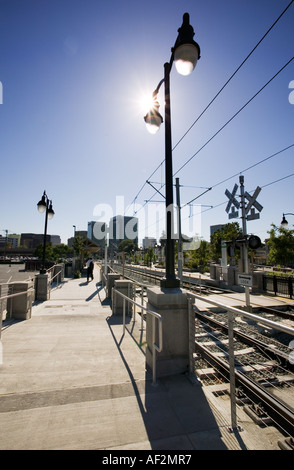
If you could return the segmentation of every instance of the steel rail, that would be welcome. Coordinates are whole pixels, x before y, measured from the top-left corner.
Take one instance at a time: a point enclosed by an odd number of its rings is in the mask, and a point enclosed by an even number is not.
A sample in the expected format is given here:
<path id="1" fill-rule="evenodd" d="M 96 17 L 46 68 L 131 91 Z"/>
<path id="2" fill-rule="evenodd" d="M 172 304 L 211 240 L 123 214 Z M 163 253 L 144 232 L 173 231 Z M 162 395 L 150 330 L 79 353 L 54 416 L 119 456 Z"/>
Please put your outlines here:
<path id="1" fill-rule="evenodd" d="M 254 401 L 258 400 L 265 404 L 265 409 L 269 416 L 270 416 L 285 430 L 292 436 L 294 435 L 294 413 L 286 405 L 282 403 L 276 398 L 238 370 L 236 370 L 235 375 L 237 384 L 242 385 L 246 391 L 246 394 Z M 197 342 L 197 347 L 209 362 L 215 364 L 217 368 L 221 368 L 229 377 L 230 367 L 228 363 L 209 351 L 208 348 Z"/>
<path id="2" fill-rule="evenodd" d="M 242 341 L 252 346 L 266 350 L 266 353 L 272 357 L 277 357 L 285 361 L 289 361 L 289 355 L 282 351 L 275 348 L 270 345 L 248 335 L 247 334 L 236 329 L 233 329 L 234 335 Z M 208 324 L 223 330 L 227 335 L 229 327 L 223 323 L 213 318 L 207 316 L 201 312 L 195 312 L 196 317 L 207 324 Z"/>
<path id="3" fill-rule="evenodd" d="M 217 358 L 204 347 L 196 343 L 198 348 L 201 348 L 203 352 L 213 358 L 219 364 L 223 364 L 226 371 L 229 371 L 230 383 L 231 412 L 232 418 L 232 428 L 236 428 L 237 423 L 236 416 L 235 389 L 235 381 L 241 382 L 248 392 L 248 394 L 253 394 L 257 399 L 261 399 L 266 405 L 267 409 L 270 414 L 275 416 L 276 420 L 282 421 L 284 430 L 285 428 L 292 436 L 294 432 L 294 413 L 277 399 L 264 390 L 250 379 L 246 377 L 239 371 L 237 371 L 234 365 L 234 359 L 233 332 L 232 319 L 233 315 L 242 316 L 258 322 L 265 325 L 287 333 L 294 336 L 294 328 L 283 325 L 253 314 L 235 307 L 228 306 L 222 303 L 194 294 L 190 293 L 191 297 L 205 302 L 223 309 L 223 310 L 228 312 L 229 326 L 229 366 L 222 359 Z"/>

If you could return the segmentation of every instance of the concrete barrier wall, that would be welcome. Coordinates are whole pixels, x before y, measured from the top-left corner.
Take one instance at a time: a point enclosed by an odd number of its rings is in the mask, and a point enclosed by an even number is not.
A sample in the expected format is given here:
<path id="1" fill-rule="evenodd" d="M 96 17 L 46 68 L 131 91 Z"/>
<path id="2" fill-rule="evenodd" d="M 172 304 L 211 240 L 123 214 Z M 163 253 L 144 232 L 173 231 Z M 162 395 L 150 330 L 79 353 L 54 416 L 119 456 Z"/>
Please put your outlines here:
<path id="1" fill-rule="evenodd" d="M 114 287 L 117 291 L 130 298 L 134 301 L 134 284 L 132 281 L 126 280 L 115 280 L 114 283 Z M 123 304 L 124 300 L 121 296 L 113 294 L 113 298 L 112 305 L 112 310 L 114 315 L 122 315 L 123 313 Z M 127 314 L 131 314 L 133 309 L 132 303 L 125 301 L 126 303 L 126 309 L 125 313 Z"/>
<path id="2" fill-rule="evenodd" d="M 20 282 L 10 283 L 13 287 L 13 294 L 18 294 L 22 293 L 22 295 L 18 295 L 13 297 L 8 298 L 7 303 L 7 311 L 11 313 L 11 317 L 13 318 L 25 320 L 31 318 L 31 313 L 32 303 L 35 294 L 34 289 L 34 281 L 29 281 L 27 282 Z"/>
<path id="3" fill-rule="evenodd" d="M 50 290 L 49 275 L 47 274 L 37 274 L 35 278 L 35 289 L 36 293 L 35 296 L 36 300 L 43 300 L 41 301 L 48 300 L 50 297 Z"/>
<path id="4" fill-rule="evenodd" d="M 52 277 L 54 277 L 54 278 L 53 281 L 54 282 L 59 282 L 57 283 L 63 282 L 64 278 L 64 264 L 61 263 L 54 266 L 53 273 Z"/>
<path id="5" fill-rule="evenodd" d="M 116 273 L 108 273 L 107 275 L 106 282 L 107 298 L 112 298 L 112 290 L 115 285 L 115 281 L 120 280 L 120 274 Z"/>

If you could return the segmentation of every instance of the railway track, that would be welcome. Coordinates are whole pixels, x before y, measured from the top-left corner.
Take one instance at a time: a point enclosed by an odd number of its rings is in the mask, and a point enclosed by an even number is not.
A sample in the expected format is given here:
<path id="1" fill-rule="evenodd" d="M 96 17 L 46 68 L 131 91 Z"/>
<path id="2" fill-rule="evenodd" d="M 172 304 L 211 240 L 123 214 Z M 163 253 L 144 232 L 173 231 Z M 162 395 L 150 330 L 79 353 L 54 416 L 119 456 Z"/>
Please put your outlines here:
<path id="1" fill-rule="evenodd" d="M 257 424 L 262 425 L 274 424 L 281 429 L 288 437 L 294 437 L 294 366 L 289 363 L 289 354 L 291 350 L 288 345 L 265 335 L 255 329 L 245 321 L 236 317 L 234 327 L 234 347 L 237 400 L 238 404 L 243 406 L 245 411 Z M 224 391 L 228 394 L 229 371 L 228 334 L 227 315 L 223 313 L 205 313 L 195 311 L 195 366 L 196 374 L 204 385 L 219 384 L 218 392 Z"/>
<path id="2" fill-rule="evenodd" d="M 247 319 L 241 316 L 234 319 L 234 349 L 236 392 L 237 403 L 259 426 L 275 425 L 286 437 L 280 448 L 294 449 L 294 365 L 289 363 L 289 355 L 291 351 L 289 344 L 294 338 L 282 332 L 275 331 L 271 328 Z M 195 309 L 195 369 L 199 379 L 205 386 L 213 385 L 216 394 L 230 393 L 230 373 L 228 343 L 228 311 L 214 311 L 210 309 L 204 312 Z M 278 323 L 284 322 L 293 328 L 294 322 L 294 307 L 289 306 L 287 311 L 265 307 L 263 308 L 252 302 L 253 311 L 259 316 Z M 204 298 L 209 294 L 225 294 L 228 299 L 233 291 L 212 286 L 205 285 L 203 280 L 188 276 L 183 277 L 183 287 L 193 293 L 201 294 Z M 150 285 L 158 285 L 165 272 L 156 272 L 140 268 L 124 268 L 124 277 L 141 284 Z"/>
<path id="3" fill-rule="evenodd" d="M 129 279 L 135 282 L 139 282 L 148 285 L 160 285 L 160 280 L 164 277 L 165 273 L 163 270 L 155 271 L 151 269 L 137 267 L 131 266 L 132 267 L 127 266 L 124 268 L 120 265 L 115 265 L 115 270 L 121 274 L 123 274 L 126 279 Z M 183 275 L 183 287 L 188 290 L 192 292 L 200 292 L 204 295 L 214 293 L 233 293 L 233 291 L 229 289 L 224 289 L 217 287 L 213 285 L 207 285 L 207 281 L 202 279 L 187 275 Z"/>

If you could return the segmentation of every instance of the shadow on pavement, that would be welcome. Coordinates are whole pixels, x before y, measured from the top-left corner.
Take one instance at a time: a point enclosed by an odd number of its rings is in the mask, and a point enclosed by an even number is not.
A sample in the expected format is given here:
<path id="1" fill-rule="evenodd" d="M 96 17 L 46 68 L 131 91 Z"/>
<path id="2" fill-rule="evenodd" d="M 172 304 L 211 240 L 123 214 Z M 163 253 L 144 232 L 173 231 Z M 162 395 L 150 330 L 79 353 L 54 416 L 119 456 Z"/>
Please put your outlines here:
<path id="1" fill-rule="evenodd" d="M 140 390 L 140 383 L 136 383 L 135 379 L 121 348 L 124 335 L 118 340 L 115 335 L 112 326 L 122 324 L 122 317 L 114 315 L 106 319 L 107 323 L 124 365 L 129 375 L 147 433 L 151 448 L 157 450 L 228 450 L 222 436 L 222 433 L 200 384 L 192 384 L 185 374 L 174 376 L 160 377 L 155 385 L 152 385 L 151 372 L 146 371 L 145 380 L 145 388 Z"/>

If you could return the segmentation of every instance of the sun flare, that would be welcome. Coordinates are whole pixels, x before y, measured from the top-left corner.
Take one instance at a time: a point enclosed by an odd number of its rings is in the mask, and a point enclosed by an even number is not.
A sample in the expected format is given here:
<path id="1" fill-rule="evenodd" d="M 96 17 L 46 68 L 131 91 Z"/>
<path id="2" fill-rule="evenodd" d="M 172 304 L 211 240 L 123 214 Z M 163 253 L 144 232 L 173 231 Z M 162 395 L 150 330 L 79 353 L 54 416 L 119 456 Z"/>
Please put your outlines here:
<path id="1" fill-rule="evenodd" d="M 140 106 L 142 110 L 143 113 L 147 113 L 148 112 L 152 109 L 154 108 L 155 102 L 154 98 L 151 93 L 149 94 L 145 93 L 147 94 L 142 95 L 139 101 L 140 101 Z"/>

